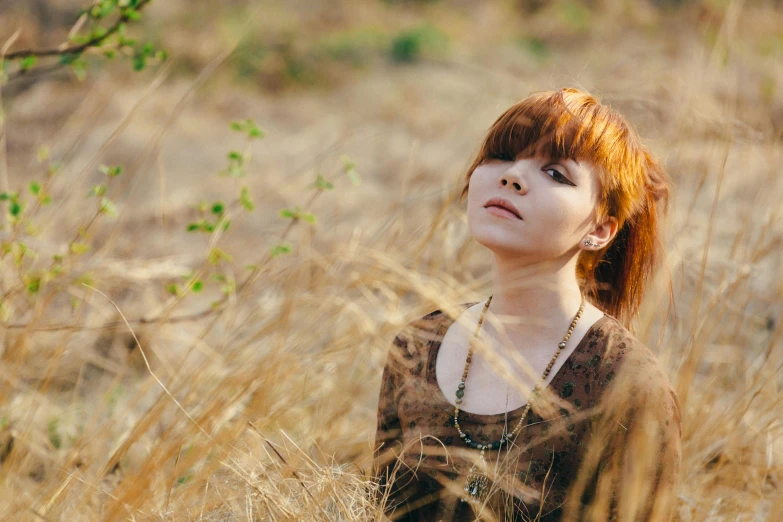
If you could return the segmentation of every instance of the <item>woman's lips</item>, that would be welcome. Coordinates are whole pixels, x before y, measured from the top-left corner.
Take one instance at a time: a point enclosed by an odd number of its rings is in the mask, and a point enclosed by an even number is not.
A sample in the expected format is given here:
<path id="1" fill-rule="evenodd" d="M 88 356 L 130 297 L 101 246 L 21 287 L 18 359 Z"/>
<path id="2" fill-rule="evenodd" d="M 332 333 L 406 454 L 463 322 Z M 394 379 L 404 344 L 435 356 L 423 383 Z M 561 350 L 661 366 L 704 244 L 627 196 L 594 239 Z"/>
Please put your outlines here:
<path id="1" fill-rule="evenodd" d="M 510 218 L 516 220 L 522 220 L 513 213 L 501 207 L 495 206 L 490 206 L 486 208 L 489 212 L 498 216 L 503 217 Z"/>

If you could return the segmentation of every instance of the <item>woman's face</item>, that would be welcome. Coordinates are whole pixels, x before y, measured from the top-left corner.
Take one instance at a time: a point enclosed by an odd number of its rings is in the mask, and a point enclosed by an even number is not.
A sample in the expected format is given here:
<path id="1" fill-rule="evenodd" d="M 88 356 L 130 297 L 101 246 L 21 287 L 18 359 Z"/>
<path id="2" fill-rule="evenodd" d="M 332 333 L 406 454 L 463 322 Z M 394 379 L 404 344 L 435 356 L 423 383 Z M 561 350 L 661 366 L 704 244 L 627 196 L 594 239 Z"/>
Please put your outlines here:
<path id="1" fill-rule="evenodd" d="M 469 182 L 467 213 L 469 229 L 475 239 L 498 255 L 525 258 L 531 261 L 543 261 L 576 254 L 582 240 L 595 229 L 595 209 L 600 187 L 597 174 L 590 163 L 565 159 L 553 160 L 539 157 L 521 158 L 514 160 L 489 159 L 474 170 Z M 496 197 L 506 199 L 518 209 L 521 219 L 494 208 L 485 208 L 489 200 Z"/>

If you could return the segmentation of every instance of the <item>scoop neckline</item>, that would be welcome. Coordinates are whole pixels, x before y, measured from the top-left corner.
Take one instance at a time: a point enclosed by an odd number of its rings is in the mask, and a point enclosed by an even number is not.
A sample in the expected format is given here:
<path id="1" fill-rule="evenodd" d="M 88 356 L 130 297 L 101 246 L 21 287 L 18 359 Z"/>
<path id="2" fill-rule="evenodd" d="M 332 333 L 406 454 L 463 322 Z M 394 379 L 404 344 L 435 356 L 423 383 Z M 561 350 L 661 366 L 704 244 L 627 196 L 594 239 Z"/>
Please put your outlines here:
<path id="1" fill-rule="evenodd" d="M 436 335 L 428 341 L 427 352 L 426 378 L 429 385 L 433 386 L 441 409 L 450 412 L 454 412 L 454 406 L 448 400 L 438 383 L 435 368 L 435 361 L 445 334 L 449 326 L 455 322 L 458 316 L 452 319 L 447 316 L 440 309 L 434 312 L 440 321 L 436 331 Z M 504 412 L 489 414 L 472 413 L 460 409 L 460 419 L 477 424 L 491 424 L 522 415 L 527 403 L 515 409 Z M 550 388 L 561 379 L 563 374 L 562 370 L 589 339 L 593 331 L 598 329 L 611 317 L 605 313 L 593 323 L 546 387 Z M 460 315 L 467 309 L 481 301 L 462 304 L 463 309 Z"/>

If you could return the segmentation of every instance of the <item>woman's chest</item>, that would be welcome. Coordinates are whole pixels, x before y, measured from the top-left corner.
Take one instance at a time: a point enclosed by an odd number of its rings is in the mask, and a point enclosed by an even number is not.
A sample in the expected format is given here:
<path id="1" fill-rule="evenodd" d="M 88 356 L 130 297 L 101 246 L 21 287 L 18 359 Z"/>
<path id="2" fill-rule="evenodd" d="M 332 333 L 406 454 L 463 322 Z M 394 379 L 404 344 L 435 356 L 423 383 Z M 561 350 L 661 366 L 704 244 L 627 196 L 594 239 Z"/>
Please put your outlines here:
<path id="1" fill-rule="evenodd" d="M 565 375 L 558 376 L 561 371 L 567 372 L 573 369 L 567 364 L 575 349 L 574 343 L 564 349 L 558 349 L 556 342 L 529 342 L 522 350 L 523 342 L 510 339 L 499 340 L 489 336 L 478 338 L 471 349 L 471 337 L 452 324 L 443 335 L 442 340 L 433 347 L 434 354 L 430 354 L 430 380 L 436 396 L 443 396 L 452 407 L 457 405 L 457 399 L 461 399 L 460 407 L 462 411 L 483 415 L 492 415 L 516 410 L 528 405 L 533 387 L 555 385 Z"/>

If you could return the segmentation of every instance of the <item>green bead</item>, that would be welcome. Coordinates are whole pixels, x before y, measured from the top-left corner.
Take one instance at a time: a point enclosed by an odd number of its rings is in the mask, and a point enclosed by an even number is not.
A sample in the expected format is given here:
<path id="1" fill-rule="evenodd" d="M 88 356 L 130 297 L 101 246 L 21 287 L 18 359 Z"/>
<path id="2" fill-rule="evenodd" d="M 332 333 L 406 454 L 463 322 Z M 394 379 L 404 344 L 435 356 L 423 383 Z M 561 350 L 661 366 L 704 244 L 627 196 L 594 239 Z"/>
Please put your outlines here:
<path id="1" fill-rule="evenodd" d="M 462 398 L 464 395 L 464 390 L 460 389 L 458 391 L 457 389 L 456 395 L 458 398 Z"/>

